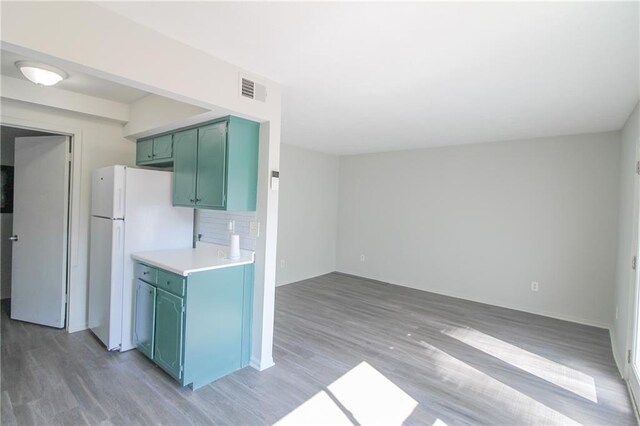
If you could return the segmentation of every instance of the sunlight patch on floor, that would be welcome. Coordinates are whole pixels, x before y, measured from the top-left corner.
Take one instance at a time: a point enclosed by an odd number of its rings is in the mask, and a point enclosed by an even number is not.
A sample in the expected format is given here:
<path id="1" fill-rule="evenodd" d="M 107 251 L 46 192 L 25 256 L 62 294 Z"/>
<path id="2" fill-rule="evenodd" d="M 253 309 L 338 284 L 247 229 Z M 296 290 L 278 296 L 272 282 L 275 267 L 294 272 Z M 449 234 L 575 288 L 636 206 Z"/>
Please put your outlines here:
<path id="1" fill-rule="evenodd" d="M 418 404 L 415 400 L 382 374 L 366 362 L 362 362 L 330 385 L 328 389 L 345 408 L 350 411 L 357 422 L 363 425 L 372 424 L 399 425 L 409 417 Z"/>
<path id="2" fill-rule="evenodd" d="M 280 426 L 320 426 L 333 425 L 340 426 L 345 425 L 352 426 L 353 424 L 347 416 L 325 391 L 321 391 L 305 402 L 294 410 L 278 421 L 275 425 Z"/>
<path id="3" fill-rule="evenodd" d="M 593 402 L 598 403 L 596 388 L 594 379 L 588 375 L 576 370 L 545 358 L 471 328 L 455 328 L 441 331 L 445 334 L 529 373 Z"/>
<path id="4" fill-rule="evenodd" d="M 278 426 L 301 425 L 335 425 L 348 424 L 371 425 L 402 425 L 419 403 L 382 374 L 366 362 L 362 362 L 329 385 L 326 390 L 319 392 L 276 423 Z"/>
<path id="5" fill-rule="evenodd" d="M 459 392 L 469 397 L 465 399 L 469 411 L 477 413 L 486 412 L 484 413 L 500 412 L 503 417 L 505 424 L 535 424 L 580 425 L 576 421 L 482 372 L 433 346 L 421 340 L 420 344 L 427 350 L 428 361 L 434 365 L 444 386 L 455 386 Z"/>

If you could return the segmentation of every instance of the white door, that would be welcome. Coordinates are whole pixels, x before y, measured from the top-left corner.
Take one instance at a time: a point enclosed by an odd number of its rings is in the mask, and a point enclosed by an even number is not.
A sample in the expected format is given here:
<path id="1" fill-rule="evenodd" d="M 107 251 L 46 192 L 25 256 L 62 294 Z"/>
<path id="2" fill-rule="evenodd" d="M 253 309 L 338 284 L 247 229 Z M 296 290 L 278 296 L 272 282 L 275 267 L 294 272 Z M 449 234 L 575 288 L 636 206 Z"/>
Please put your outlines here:
<path id="1" fill-rule="evenodd" d="M 15 138 L 14 200 L 11 311 L 11 318 L 24 321 L 60 328 L 65 326 L 67 260 L 67 233 L 68 177 L 69 164 L 66 158 L 69 147 L 69 138 L 64 136 Z"/>

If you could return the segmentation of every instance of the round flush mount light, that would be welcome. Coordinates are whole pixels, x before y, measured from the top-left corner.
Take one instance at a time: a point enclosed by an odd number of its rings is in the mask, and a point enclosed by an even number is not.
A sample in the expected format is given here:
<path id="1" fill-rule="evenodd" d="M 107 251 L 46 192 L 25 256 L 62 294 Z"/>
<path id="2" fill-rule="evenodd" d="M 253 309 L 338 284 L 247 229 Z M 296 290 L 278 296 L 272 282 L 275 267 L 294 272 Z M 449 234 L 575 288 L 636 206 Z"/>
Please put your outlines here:
<path id="1" fill-rule="evenodd" d="M 67 73 L 55 67 L 45 64 L 27 61 L 18 61 L 15 65 L 28 80 L 38 85 L 45 86 L 53 86 L 69 76 Z"/>

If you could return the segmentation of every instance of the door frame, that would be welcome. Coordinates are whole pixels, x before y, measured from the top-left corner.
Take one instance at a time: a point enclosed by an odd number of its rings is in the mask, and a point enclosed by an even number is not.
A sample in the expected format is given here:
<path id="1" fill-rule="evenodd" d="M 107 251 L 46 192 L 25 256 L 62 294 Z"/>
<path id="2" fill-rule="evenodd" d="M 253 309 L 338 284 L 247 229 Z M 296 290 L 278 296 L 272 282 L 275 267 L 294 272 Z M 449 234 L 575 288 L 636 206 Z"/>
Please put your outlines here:
<path id="1" fill-rule="evenodd" d="M 639 415 L 640 395 L 640 368 L 636 368 L 635 364 L 640 362 L 640 353 L 637 349 L 640 345 L 640 338 L 637 337 L 640 332 L 640 265 L 638 264 L 640 261 L 640 175 L 634 171 L 633 196 L 633 205 L 632 242 L 633 256 L 636 256 L 636 265 L 635 270 L 632 270 L 632 278 L 630 287 L 628 293 L 628 304 L 629 320 L 627 325 L 626 348 L 623 361 L 622 374 L 627 384 L 630 394 L 631 400 L 635 410 L 636 418 L 640 419 Z M 640 163 L 640 138 L 636 141 L 635 148 L 635 164 L 637 168 Z M 630 363 L 627 359 L 627 353 L 631 351 Z"/>
<path id="2" fill-rule="evenodd" d="M 75 289 L 83 286 L 75 273 L 79 265 L 80 215 L 82 156 L 82 129 L 76 128 L 55 122 L 35 121 L 20 117 L 1 115 L 0 117 L 0 125 L 57 134 L 70 137 L 69 143 L 71 147 L 71 169 L 69 175 L 68 211 L 67 244 L 67 269 L 65 323 L 65 330 L 69 333 L 82 330 L 82 327 L 72 327 L 69 320 L 71 307 L 72 295 Z"/>

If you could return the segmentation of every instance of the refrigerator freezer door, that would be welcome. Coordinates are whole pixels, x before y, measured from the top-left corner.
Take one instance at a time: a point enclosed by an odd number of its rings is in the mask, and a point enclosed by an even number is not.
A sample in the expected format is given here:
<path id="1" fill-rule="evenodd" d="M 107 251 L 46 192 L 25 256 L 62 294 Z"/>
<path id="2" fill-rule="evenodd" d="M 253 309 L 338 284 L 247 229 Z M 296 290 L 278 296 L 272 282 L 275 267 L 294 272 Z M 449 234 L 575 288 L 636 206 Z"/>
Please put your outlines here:
<path id="1" fill-rule="evenodd" d="M 92 190 L 91 215 L 105 218 L 118 219 L 124 218 L 125 208 L 125 166 L 111 166 L 94 170 L 92 176 Z"/>
<path id="2" fill-rule="evenodd" d="M 121 342 L 123 277 L 124 251 L 124 221 L 92 217 L 91 222 L 90 264 L 89 283 L 89 327 L 98 338 L 104 343 L 108 350 L 120 349 Z"/>

